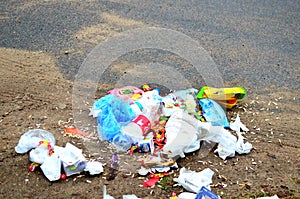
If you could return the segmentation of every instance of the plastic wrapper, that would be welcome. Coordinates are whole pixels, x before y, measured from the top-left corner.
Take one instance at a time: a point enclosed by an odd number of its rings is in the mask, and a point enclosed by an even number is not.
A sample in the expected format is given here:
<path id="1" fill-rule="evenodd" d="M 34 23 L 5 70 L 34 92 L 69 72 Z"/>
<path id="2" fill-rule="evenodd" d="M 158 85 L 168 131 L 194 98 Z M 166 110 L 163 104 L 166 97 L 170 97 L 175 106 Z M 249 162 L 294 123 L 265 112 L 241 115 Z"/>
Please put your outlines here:
<path id="1" fill-rule="evenodd" d="M 30 130 L 23 134 L 20 139 L 17 146 L 15 147 L 15 151 L 18 153 L 25 153 L 32 149 L 37 147 L 38 146 L 40 141 L 45 140 L 46 140 L 52 144 L 53 147 L 55 144 L 55 139 L 52 133 L 49 132 L 45 130 L 39 129 L 32 129 L 34 130 Z"/>
<path id="2" fill-rule="evenodd" d="M 181 167 L 180 173 L 178 178 L 174 178 L 173 180 L 181 185 L 188 191 L 195 193 L 199 193 L 201 188 L 204 186 L 205 187 L 209 189 L 210 189 L 210 185 L 212 182 L 212 177 L 214 173 L 211 169 L 207 168 L 201 171 L 202 172 L 197 172 L 189 170 L 188 170 L 183 167 L 182 169 Z"/>
<path id="3" fill-rule="evenodd" d="M 190 115 L 185 112 L 181 110 L 182 111 L 178 111 L 171 116 L 165 126 L 166 133 L 165 135 L 167 139 L 167 141 L 163 148 L 164 153 L 165 152 L 171 152 L 170 157 L 174 157 L 178 155 L 185 158 L 184 153 L 186 153 L 191 152 L 196 150 L 199 149 L 200 145 L 198 141 L 197 140 L 197 120 Z M 198 142 L 198 144 L 196 143 L 194 142 Z"/>
<path id="4" fill-rule="evenodd" d="M 199 102 L 202 108 L 202 113 L 206 120 L 207 121 L 212 123 L 212 125 L 217 126 L 223 126 L 224 128 L 228 128 L 230 127 L 225 113 L 221 106 L 216 102 L 214 100 L 208 99 L 200 99 Z"/>
<path id="5" fill-rule="evenodd" d="M 144 92 L 140 89 L 134 86 L 124 86 L 126 87 L 119 88 L 115 88 L 109 91 L 108 90 L 108 94 L 112 94 L 121 99 L 125 100 L 129 100 L 131 104 L 133 103 L 142 96 Z"/>
<path id="6" fill-rule="evenodd" d="M 95 161 L 91 162 L 87 162 L 86 166 L 84 170 L 84 171 L 88 171 L 90 175 L 94 175 L 99 174 L 103 172 L 103 167 L 102 163 Z"/>
<path id="7" fill-rule="evenodd" d="M 69 143 L 67 143 L 63 151 L 61 152 L 60 156 L 61 162 L 62 160 L 64 170 L 67 176 L 68 176 L 82 172 L 86 166 L 86 160 L 82 153 L 82 150 Z"/>
<path id="8" fill-rule="evenodd" d="M 126 126 L 129 122 L 135 118 L 136 116 L 132 109 L 130 108 L 129 103 L 121 99 L 120 99 L 113 95 L 106 95 L 98 100 L 94 103 L 93 108 L 95 110 L 101 110 L 98 115 L 97 117 L 98 125 L 98 133 L 100 137 L 104 140 L 112 141 L 115 135 L 122 133 L 121 132 L 120 130 L 122 126 Z"/>
<path id="9" fill-rule="evenodd" d="M 37 162 L 35 163 L 43 164 L 45 160 L 45 159 L 49 157 L 49 151 L 48 147 L 42 144 L 43 145 L 41 145 L 30 151 L 29 156 L 29 160 L 32 162 Z"/>
<path id="10" fill-rule="evenodd" d="M 43 164 L 41 165 L 41 169 L 49 181 L 55 181 L 60 179 L 61 171 L 61 161 L 58 156 L 59 155 L 53 154 L 52 156 L 48 156 L 45 160 Z"/>

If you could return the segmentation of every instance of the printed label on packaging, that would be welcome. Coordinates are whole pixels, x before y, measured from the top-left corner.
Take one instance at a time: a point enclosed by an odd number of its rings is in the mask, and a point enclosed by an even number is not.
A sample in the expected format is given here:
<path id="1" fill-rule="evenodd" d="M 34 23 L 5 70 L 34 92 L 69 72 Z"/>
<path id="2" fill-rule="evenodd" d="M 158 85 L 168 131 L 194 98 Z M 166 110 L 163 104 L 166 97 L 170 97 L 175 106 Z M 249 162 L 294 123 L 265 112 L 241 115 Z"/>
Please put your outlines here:
<path id="1" fill-rule="evenodd" d="M 144 136 L 147 132 L 148 132 L 151 127 L 151 124 L 149 120 L 146 116 L 143 115 L 139 115 L 139 116 L 135 118 L 132 122 L 136 123 L 141 129 Z"/>

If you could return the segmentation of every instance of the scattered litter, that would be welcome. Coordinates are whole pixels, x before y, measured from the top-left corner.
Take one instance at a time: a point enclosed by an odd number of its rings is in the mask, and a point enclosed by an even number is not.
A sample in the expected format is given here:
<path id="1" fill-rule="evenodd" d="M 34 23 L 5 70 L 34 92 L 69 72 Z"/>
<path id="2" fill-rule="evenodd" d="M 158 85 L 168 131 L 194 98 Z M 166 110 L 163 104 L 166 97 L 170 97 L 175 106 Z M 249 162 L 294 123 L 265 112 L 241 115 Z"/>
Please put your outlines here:
<path id="1" fill-rule="evenodd" d="M 188 191 L 195 193 L 199 193 L 201 188 L 204 186 L 205 187 L 208 189 L 210 189 L 210 185 L 212 182 L 212 177 L 214 173 L 211 169 L 207 168 L 201 171 L 202 172 L 197 172 L 189 170 L 188 170 L 183 167 L 184 168 L 181 168 L 179 177 L 173 179 L 174 181 L 179 183 L 181 185 Z"/>
<path id="2" fill-rule="evenodd" d="M 114 199 L 114 197 L 113 197 L 108 194 L 107 195 L 106 185 L 104 185 L 103 188 L 103 199 Z"/>
<path id="3" fill-rule="evenodd" d="M 141 199 L 136 196 L 137 195 L 132 194 L 133 195 L 123 195 L 123 199 Z"/>
<path id="4" fill-rule="evenodd" d="M 103 168 L 102 163 L 95 161 L 90 161 L 88 162 L 87 162 L 86 166 L 84 170 L 84 171 L 88 171 L 90 175 L 94 175 L 99 174 L 103 172 Z"/>
<path id="5" fill-rule="evenodd" d="M 52 133 L 49 132 L 45 130 L 39 129 L 28 130 L 25 134 L 24 133 L 21 137 L 19 141 L 17 146 L 15 147 L 15 151 L 22 154 L 27 152 L 34 148 L 36 148 L 39 144 L 39 142 L 45 140 L 52 144 L 54 147 L 55 143 L 55 139 Z"/>
<path id="6" fill-rule="evenodd" d="M 207 199 L 220 199 L 220 197 L 210 190 L 203 186 L 200 191 L 197 195 L 195 199 L 204 199 L 202 198 Z"/>

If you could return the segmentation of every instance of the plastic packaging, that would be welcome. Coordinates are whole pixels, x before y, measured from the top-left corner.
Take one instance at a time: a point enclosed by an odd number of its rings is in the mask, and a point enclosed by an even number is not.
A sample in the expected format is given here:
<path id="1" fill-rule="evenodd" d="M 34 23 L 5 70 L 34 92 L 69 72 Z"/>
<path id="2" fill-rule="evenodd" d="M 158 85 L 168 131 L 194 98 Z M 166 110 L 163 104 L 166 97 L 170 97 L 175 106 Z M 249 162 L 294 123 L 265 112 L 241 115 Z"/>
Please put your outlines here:
<path id="1" fill-rule="evenodd" d="M 61 162 L 62 160 L 64 170 L 67 176 L 68 176 L 82 172 L 86 166 L 86 160 L 82 153 L 82 150 L 73 145 L 69 143 L 67 143 L 63 151 L 61 152 L 60 156 Z"/>
<path id="2" fill-rule="evenodd" d="M 61 161 L 58 156 L 59 155 L 53 154 L 52 156 L 48 156 L 45 160 L 43 164 L 41 165 L 41 169 L 49 181 L 55 181 L 60 179 L 61 173 Z"/>
<path id="3" fill-rule="evenodd" d="M 113 137 L 112 143 L 116 148 L 119 151 L 125 152 L 131 148 L 133 142 L 131 137 L 125 134 L 121 133 L 118 134 Z"/>
<path id="4" fill-rule="evenodd" d="M 117 98 L 116 96 L 112 95 L 106 95 L 95 102 L 93 106 L 95 110 L 101 110 L 97 118 L 98 124 L 98 129 L 97 127 L 99 137 L 100 137 L 104 140 L 112 141 L 115 135 L 120 134 L 121 127 L 127 125 L 136 116 L 132 109 L 130 108 L 129 103 Z"/>
<path id="5" fill-rule="evenodd" d="M 237 101 L 243 99 L 246 94 L 246 89 L 242 87 L 222 88 L 216 88 L 205 86 L 204 85 L 197 95 L 197 98 L 200 99 L 204 98 L 208 98 L 212 99 L 216 101 L 221 105 L 226 108 L 231 108 L 236 105 Z"/>
<path id="6" fill-rule="evenodd" d="M 209 189 L 210 189 L 210 185 L 212 182 L 212 177 L 214 173 L 211 169 L 207 168 L 201 171 L 202 172 L 197 172 L 189 170 L 188 170 L 183 167 L 182 169 L 181 167 L 180 173 L 178 178 L 174 178 L 173 180 L 181 185 L 188 191 L 195 193 L 199 193 L 201 188 L 204 186 L 205 187 Z"/>
<path id="7" fill-rule="evenodd" d="M 137 101 L 136 105 L 139 107 L 142 113 L 140 114 L 135 118 L 127 125 L 122 128 L 122 133 L 129 136 L 133 139 L 133 142 L 140 142 L 148 132 L 155 121 L 159 119 L 159 115 L 158 111 L 160 104 L 160 102 L 162 99 L 159 94 L 159 90 L 153 89 L 155 90 L 149 91 L 144 93 L 141 99 Z"/>
<path id="8" fill-rule="evenodd" d="M 52 133 L 49 132 L 45 130 L 39 129 L 32 129 L 34 130 L 30 130 L 23 134 L 20 139 L 17 146 L 15 147 L 15 151 L 18 153 L 25 153 L 32 149 L 37 147 L 38 146 L 40 141 L 45 140 L 46 140 L 52 144 L 53 147 L 55 144 L 55 139 Z"/>
<path id="9" fill-rule="evenodd" d="M 195 199 L 220 199 L 220 197 L 213 192 L 208 189 L 207 188 L 203 186 L 200 191 L 197 195 Z"/>
<path id="10" fill-rule="evenodd" d="M 166 133 L 165 135 L 167 139 L 166 143 L 163 148 L 164 153 L 165 152 L 171 152 L 170 157 L 174 157 L 178 155 L 185 158 L 184 153 L 192 152 L 200 148 L 200 143 L 198 139 L 197 138 L 197 120 L 193 117 L 187 113 L 182 110 L 180 110 L 176 112 L 172 114 L 165 126 Z"/>
<path id="11" fill-rule="evenodd" d="M 31 162 L 35 162 L 41 164 L 43 164 L 45 160 L 45 159 L 49 157 L 49 150 L 47 146 L 43 144 L 42 144 L 38 146 L 34 149 L 30 151 L 29 155 L 29 159 Z"/>
<path id="12" fill-rule="evenodd" d="M 199 102 L 202 108 L 202 113 L 206 120 L 207 121 L 212 123 L 212 125 L 217 126 L 222 126 L 225 128 L 229 128 L 229 124 L 224 111 L 220 105 L 213 100 L 209 99 L 201 99 Z"/>
<path id="13" fill-rule="evenodd" d="M 84 171 L 88 171 L 90 175 L 94 175 L 99 174 L 103 172 L 103 168 L 102 163 L 95 161 L 90 161 L 88 162 L 87 162 L 86 166 L 84 170 Z"/>
<path id="14" fill-rule="evenodd" d="M 119 98 L 119 99 L 128 100 L 129 100 L 131 104 L 133 103 L 142 96 L 144 92 L 140 89 L 134 86 L 124 86 L 126 87 L 119 88 L 115 88 L 109 91 L 108 90 L 108 94 L 112 94 Z"/>

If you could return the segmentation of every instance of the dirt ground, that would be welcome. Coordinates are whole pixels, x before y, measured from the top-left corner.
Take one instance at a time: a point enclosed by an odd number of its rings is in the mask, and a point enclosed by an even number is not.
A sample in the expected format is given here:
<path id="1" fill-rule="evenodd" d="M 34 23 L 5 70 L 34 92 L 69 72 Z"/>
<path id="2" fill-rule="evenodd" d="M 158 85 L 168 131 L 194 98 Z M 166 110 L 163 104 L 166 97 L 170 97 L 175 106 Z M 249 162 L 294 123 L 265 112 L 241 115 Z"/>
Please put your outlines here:
<path id="1" fill-rule="evenodd" d="M 64 146 L 68 141 L 83 149 L 86 156 L 89 157 L 89 153 L 82 139 L 67 137 L 63 136 L 64 127 L 72 125 L 72 83 L 64 78 L 56 66 L 54 58 L 42 53 L 0 48 L 0 55 L 1 91 L 0 104 L 1 145 L 0 160 L 1 169 L 0 173 L 1 179 L 0 198 L 102 198 L 103 190 L 103 185 L 107 185 L 107 192 L 116 198 L 120 198 L 126 194 L 134 194 L 142 198 L 169 198 L 173 191 L 179 194 L 185 189 L 171 182 L 165 191 L 162 187 L 146 188 L 141 186 L 145 179 L 133 173 L 119 172 L 114 180 L 110 181 L 105 179 L 110 168 L 104 166 L 104 173 L 96 176 L 76 175 L 69 177 L 65 181 L 49 182 L 40 170 L 31 173 L 28 168 L 29 164 L 28 154 L 21 155 L 16 153 L 14 149 L 21 135 L 30 129 L 37 128 L 45 129 L 53 133 L 57 141 L 56 145 Z M 245 136 L 247 140 L 253 144 L 253 150 L 248 155 L 238 155 L 224 161 L 217 156 L 211 151 L 208 156 L 201 158 L 201 151 L 190 154 L 185 158 L 178 160 L 179 169 L 174 171 L 170 174 L 171 178 L 178 176 L 180 167 L 185 167 L 195 171 L 200 171 L 206 168 L 211 168 L 214 172 L 212 190 L 223 198 L 256 198 L 260 196 L 270 196 L 276 194 L 281 198 L 300 198 L 300 152 L 299 148 L 300 128 L 300 96 L 298 91 L 293 91 L 286 88 L 265 88 L 259 92 L 265 94 L 255 94 L 255 90 L 232 110 L 226 112 L 229 120 L 239 112 L 242 121 L 250 130 Z"/>

